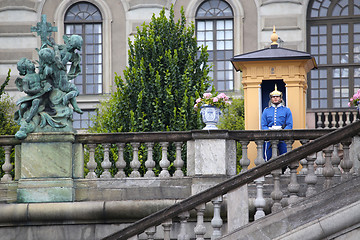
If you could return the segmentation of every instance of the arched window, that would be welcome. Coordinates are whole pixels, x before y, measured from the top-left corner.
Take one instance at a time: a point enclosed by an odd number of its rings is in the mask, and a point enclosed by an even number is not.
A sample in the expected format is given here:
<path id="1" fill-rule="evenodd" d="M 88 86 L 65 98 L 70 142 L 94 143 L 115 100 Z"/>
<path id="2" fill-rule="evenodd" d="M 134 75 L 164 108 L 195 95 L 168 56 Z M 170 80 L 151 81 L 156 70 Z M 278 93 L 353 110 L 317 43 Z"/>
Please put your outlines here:
<path id="1" fill-rule="evenodd" d="M 360 0 L 339 0 L 335 1 L 325 0 L 311 0 L 308 7 L 307 20 L 307 42 L 308 50 L 316 59 L 318 66 L 318 70 L 312 70 L 309 77 L 308 108 L 316 109 L 321 108 L 341 108 L 348 107 L 349 98 L 353 95 L 355 89 L 360 88 Z"/>
<path id="2" fill-rule="evenodd" d="M 81 75 L 80 75 L 73 81 L 81 94 L 102 94 L 103 90 L 102 57 L 102 16 L 98 8 L 92 4 L 87 2 L 79 2 L 72 5 L 66 12 L 64 21 L 65 27 L 65 34 L 69 35 L 76 34 L 82 36 L 83 40 L 83 45 L 81 53 L 82 61 L 81 65 L 82 69 Z"/>
<path id="3" fill-rule="evenodd" d="M 234 34 L 233 27 L 233 10 L 227 2 L 220 0 L 206 0 L 198 8 L 196 14 L 196 33 L 198 44 L 197 46 L 206 45 L 209 55 L 209 63 L 213 65 L 213 70 L 211 73 L 217 91 L 230 91 L 234 90 L 234 76 L 233 67 L 229 59 L 233 57 L 233 38 Z"/>

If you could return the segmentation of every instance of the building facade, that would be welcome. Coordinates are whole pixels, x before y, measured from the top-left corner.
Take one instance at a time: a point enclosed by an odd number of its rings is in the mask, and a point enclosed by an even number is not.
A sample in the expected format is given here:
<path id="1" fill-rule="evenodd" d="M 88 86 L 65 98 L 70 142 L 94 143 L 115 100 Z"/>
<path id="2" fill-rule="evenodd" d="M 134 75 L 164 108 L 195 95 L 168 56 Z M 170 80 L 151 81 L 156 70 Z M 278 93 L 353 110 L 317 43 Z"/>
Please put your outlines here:
<path id="1" fill-rule="evenodd" d="M 74 116 L 74 127 L 78 129 L 86 128 L 90 123 L 90 118 L 100 101 L 108 96 L 112 91 L 115 73 L 121 75 L 127 64 L 128 39 L 132 39 L 138 26 L 150 22 L 152 15 L 160 12 L 162 8 L 169 10 L 173 3 L 176 17 L 179 17 L 182 6 L 187 20 L 194 23 L 196 27 L 196 35 L 199 45 L 204 44 L 208 46 L 209 59 L 213 66 L 212 76 L 217 90 L 233 96 L 242 96 L 241 73 L 235 72 L 229 60 L 232 56 L 270 47 L 270 37 L 275 25 L 281 47 L 307 52 L 314 56 L 318 65 L 318 69 L 312 70 L 307 79 L 307 128 L 315 128 L 318 121 L 325 120 L 315 113 L 333 110 L 342 111 L 348 109 L 348 100 L 360 86 L 360 0 L 176 0 L 86 0 L 0 0 L 0 79 L 5 79 L 7 71 L 11 69 L 11 82 L 7 89 L 8 93 L 16 99 L 22 95 L 16 88 L 14 81 L 18 75 L 16 63 L 22 56 L 37 61 L 37 49 L 40 45 L 40 40 L 35 33 L 29 30 L 40 21 L 42 14 L 47 14 L 47 21 L 59 30 L 53 35 L 56 42 L 61 44 L 63 34 L 80 34 L 84 40 L 82 52 L 82 74 L 73 81 L 80 91 L 78 102 L 85 114 Z"/>

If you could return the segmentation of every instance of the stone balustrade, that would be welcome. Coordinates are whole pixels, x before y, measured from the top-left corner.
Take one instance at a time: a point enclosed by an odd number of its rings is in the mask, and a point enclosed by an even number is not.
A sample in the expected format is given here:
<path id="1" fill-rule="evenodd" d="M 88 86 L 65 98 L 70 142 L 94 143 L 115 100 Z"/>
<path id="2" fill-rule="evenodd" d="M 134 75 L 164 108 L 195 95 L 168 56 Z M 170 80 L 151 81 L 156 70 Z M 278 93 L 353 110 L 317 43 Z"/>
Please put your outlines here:
<path id="1" fill-rule="evenodd" d="M 323 129 L 334 129 L 343 127 L 350 124 L 351 123 L 355 122 L 359 117 L 359 113 L 357 109 L 350 109 L 350 108 L 345 110 L 343 109 L 318 109 L 315 111 L 308 110 L 307 112 L 308 118 L 308 122 L 313 124 L 307 127 L 309 128 Z"/>
<path id="2" fill-rule="evenodd" d="M 207 190 L 220 182 L 228 181 L 231 177 L 255 173 L 247 168 L 250 164 L 247 145 L 255 142 L 258 155 L 254 160 L 255 170 L 264 166 L 263 147 L 265 141 L 270 141 L 274 147 L 279 140 L 284 140 L 290 153 L 295 142 L 311 146 L 318 138 L 335 131 L 331 129 L 318 129 L 316 130 L 236 131 L 219 130 L 213 131 L 198 130 L 185 132 L 137 133 L 92 134 L 75 134 L 74 142 L 78 147 L 74 154 L 84 160 L 85 172 L 75 182 L 75 188 L 80 185 L 85 189 L 97 181 L 95 188 L 112 183 L 124 184 L 124 179 L 131 184 L 134 189 L 151 181 L 166 181 L 166 184 L 178 182 L 175 188 L 181 185 L 188 190 L 190 198 Z M 354 137 L 342 138 L 338 141 L 332 140 L 330 145 L 310 152 L 302 157 L 300 153 L 294 161 L 290 162 L 278 157 L 275 147 L 272 158 L 279 162 L 277 168 L 258 176 L 256 171 L 252 181 L 237 189 L 194 203 L 194 207 L 186 211 L 182 211 L 159 224 L 148 228 L 138 235 L 140 239 L 169 238 L 187 239 L 192 238 L 201 239 L 208 238 L 215 239 L 240 226 L 274 212 L 332 186 L 359 173 L 359 161 L 357 153 L 360 145 L 359 138 L 354 131 Z M 18 178 L 16 173 L 18 164 L 13 165 L 14 157 L 18 154 L 20 143 L 11 136 L 1 136 L 0 143 L 4 151 L 4 159 L 1 167 L 3 171 L 0 182 L 0 201 L 14 202 Z M 90 199 L 75 197 L 75 201 L 85 201 Z M 239 160 L 236 156 L 239 150 L 243 151 Z M 241 165 L 241 173 L 237 172 L 237 165 Z M 90 200 L 100 200 L 104 195 Z M 75 195 L 82 191 L 75 189 Z M 188 197 L 182 193 L 182 199 Z M 5 189 L 10 185 L 12 189 Z"/>

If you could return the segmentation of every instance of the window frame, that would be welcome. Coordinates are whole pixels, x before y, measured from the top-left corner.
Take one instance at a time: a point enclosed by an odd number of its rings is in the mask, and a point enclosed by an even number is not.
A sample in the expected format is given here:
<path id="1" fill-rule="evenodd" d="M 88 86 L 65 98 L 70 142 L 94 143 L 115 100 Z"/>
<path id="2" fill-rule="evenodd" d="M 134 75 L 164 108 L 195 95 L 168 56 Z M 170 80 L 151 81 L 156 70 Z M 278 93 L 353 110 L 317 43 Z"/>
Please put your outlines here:
<path id="1" fill-rule="evenodd" d="M 83 44 L 81 52 L 81 78 L 82 76 L 81 84 L 80 95 L 100 95 L 104 94 L 104 57 L 103 24 L 103 16 L 100 10 L 97 6 L 90 2 L 82 1 L 84 2 L 77 2 L 72 4 L 67 8 L 65 12 L 63 21 L 64 25 L 64 34 L 66 34 L 67 26 L 71 26 L 75 27 L 77 25 L 81 25 L 82 32 L 81 36 L 83 39 Z M 86 51 L 86 37 L 89 33 L 86 32 L 86 25 L 95 25 L 100 23 L 100 27 L 101 31 L 100 33 L 101 45 L 100 43 L 101 48 L 100 52 L 95 52 L 91 54 L 95 57 L 97 55 L 101 55 L 101 65 L 100 63 L 101 73 L 97 74 L 94 72 L 92 73 L 93 79 L 99 75 L 101 76 L 101 83 L 96 85 L 94 79 L 92 84 L 94 89 L 90 92 L 87 91 L 88 86 L 86 76 L 90 74 L 87 73 L 87 61 L 86 56 L 88 55 Z M 101 20 L 66 20 L 67 15 L 70 10 L 75 6 L 79 4 L 85 4 L 83 3 L 93 6 L 99 12 Z M 101 87 L 100 91 L 95 91 L 97 85 Z M 93 62 L 94 70 L 97 65 Z M 92 35 L 96 35 L 97 33 L 91 32 Z M 80 84 L 76 84 L 78 88 Z M 73 80 L 76 82 L 76 79 Z"/>
<path id="2" fill-rule="evenodd" d="M 208 0 L 202 2 L 197 8 L 195 12 L 195 26 L 196 36 L 198 36 L 198 22 L 201 21 L 207 22 L 206 21 L 212 22 L 213 29 L 212 33 L 213 51 L 213 57 L 211 62 L 212 66 L 211 74 L 214 81 L 215 87 L 218 91 L 226 92 L 235 91 L 235 72 L 232 66 L 230 71 L 226 66 L 227 60 L 226 56 L 225 58 L 220 60 L 217 57 L 220 51 L 224 51 L 224 57 L 226 54 L 226 49 L 222 50 L 218 50 L 217 45 L 217 21 L 228 20 L 232 20 L 232 35 L 231 39 L 232 41 L 232 45 L 231 52 L 232 50 L 231 58 L 234 54 L 234 50 L 235 46 L 234 40 L 235 32 L 235 26 L 234 28 L 235 20 L 234 11 L 231 5 L 227 1 L 221 0 L 219 1 L 225 3 L 230 8 L 232 16 L 198 16 L 198 12 L 204 3 L 208 2 Z M 221 70 L 224 72 L 224 80 L 219 81 L 217 76 L 218 70 L 217 63 L 220 61 L 224 61 L 225 65 L 224 69 Z M 232 88 L 228 90 L 227 83 L 230 81 L 226 77 L 226 72 L 231 72 L 232 78 Z M 224 82 L 224 89 L 218 89 L 218 82 Z M 206 30 L 203 31 L 206 33 Z"/>

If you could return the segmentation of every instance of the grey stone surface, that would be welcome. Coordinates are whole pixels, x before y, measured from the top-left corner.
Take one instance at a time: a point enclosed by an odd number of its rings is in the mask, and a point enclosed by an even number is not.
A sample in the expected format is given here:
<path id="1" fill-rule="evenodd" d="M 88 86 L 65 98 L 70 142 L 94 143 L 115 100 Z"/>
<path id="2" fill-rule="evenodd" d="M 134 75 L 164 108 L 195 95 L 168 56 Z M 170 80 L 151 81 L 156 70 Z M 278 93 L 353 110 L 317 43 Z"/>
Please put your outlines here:
<path id="1" fill-rule="evenodd" d="M 337 185 L 309 198 L 307 198 L 291 206 L 285 208 L 278 212 L 268 215 L 261 219 L 228 234 L 221 239 L 225 240 L 244 239 L 315 239 L 321 239 L 360 223 L 360 200 L 360 192 L 358 187 L 360 182 L 360 175 L 350 180 L 341 184 Z"/>

